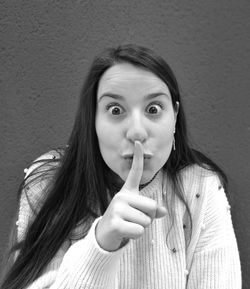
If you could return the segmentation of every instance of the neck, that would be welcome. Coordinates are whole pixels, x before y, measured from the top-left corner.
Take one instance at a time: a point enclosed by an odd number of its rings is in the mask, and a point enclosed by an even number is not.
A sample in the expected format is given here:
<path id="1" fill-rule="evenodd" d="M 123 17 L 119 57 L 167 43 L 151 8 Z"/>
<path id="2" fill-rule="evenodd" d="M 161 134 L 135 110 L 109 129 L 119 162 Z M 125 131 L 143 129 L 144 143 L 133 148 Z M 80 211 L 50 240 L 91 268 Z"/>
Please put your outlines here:
<path id="1" fill-rule="evenodd" d="M 119 192 L 124 184 L 124 182 L 118 175 L 111 171 L 109 171 L 107 177 L 109 181 L 110 187 L 111 185 L 111 190 L 115 193 Z M 139 186 L 139 190 L 141 190 L 143 189 L 151 183 L 155 178 L 158 173 L 158 171 L 152 178 L 151 180 L 143 184 L 140 184 Z"/>
<path id="2" fill-rule="evenodd" d="M 141 190 L 151 183 L 155 178 L 158 172 L 157 172 L 149 182 L 147 182 L 144 184 L 139 185 L 139 190 Z"/>

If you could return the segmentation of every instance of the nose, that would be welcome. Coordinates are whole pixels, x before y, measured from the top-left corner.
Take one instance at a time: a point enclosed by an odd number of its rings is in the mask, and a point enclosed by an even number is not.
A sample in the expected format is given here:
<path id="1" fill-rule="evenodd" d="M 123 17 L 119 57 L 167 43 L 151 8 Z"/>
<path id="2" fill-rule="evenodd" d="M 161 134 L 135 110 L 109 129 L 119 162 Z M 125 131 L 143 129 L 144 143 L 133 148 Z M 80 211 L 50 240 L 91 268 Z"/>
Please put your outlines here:
<path id="1" fill-rule="evenodd" d="M 143 122 L 143 117 L 137 114 L 132 116 L 128 124 L 126 135 L 127 139 L 131 141 L 133 143 L 137 140 L 141 142 L 141 143 L 145 142 L 148 136 L 148 133 L 145 125 Z"/>

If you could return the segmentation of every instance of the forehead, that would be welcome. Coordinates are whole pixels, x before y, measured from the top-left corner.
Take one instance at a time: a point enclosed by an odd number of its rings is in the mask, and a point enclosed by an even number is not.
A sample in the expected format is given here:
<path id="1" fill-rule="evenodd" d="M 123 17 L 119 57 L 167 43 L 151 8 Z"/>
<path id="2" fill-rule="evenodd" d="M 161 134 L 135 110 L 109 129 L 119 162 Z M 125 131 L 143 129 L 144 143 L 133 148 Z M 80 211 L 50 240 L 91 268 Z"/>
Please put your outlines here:
<path id="1" fill-rule="evenodd" d="M 105 71 L 100 80 L 98 86 L 97 96 L 99 96 L 103 93 L 107 92 L 124 93 L 129 90 L 131 93 L 131 90 L 136 92 L 149 93 L 156 92 L 157 90 L 162 91 L 170 95 L 169 89 L 163 80 L 162 80 L 156 75 L 152 72 L 142 68 L 133 65 L 128 63 L 120 63 L 116 64 Z"/>

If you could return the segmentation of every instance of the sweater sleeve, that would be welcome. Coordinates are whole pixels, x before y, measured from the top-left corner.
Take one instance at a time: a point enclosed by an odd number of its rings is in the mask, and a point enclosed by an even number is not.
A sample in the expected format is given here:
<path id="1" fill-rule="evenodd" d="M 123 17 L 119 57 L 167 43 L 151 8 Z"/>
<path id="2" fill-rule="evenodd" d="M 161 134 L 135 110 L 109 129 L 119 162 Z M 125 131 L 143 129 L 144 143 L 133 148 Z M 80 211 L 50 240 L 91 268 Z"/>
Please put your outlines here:
<path id="1" fill-rule="evenodd" d="M 27 287 L 27 289 L 42 289 L 49 288 L 53 289 L 80 288 L 90 288 L 95 289 L 107 288 L 114 289 L 116 285 L 116 271 L 119 267 L 118 264 L 126 246 L 114 252 L 109 252 L 102 249 L 98 244 L 95 237 L 95 228 L 101 216 L 93 221 L 88 233 L 85 237 L 73 242 L 70 237 L 65 241 L 40 276 Z M 31 185 L 25 188 L 22 192 L 20 200 L 19 211 L 17 225 L 17 240 L 22 241 L 25 237 L 27 229 L 33 221 L 37 211 L 43 201 L 43 191 L 46 186 L 46 181 L 44 180 Z M 32 165 L 26 172 L 25 178 L 33 171 L 36 166 Z M 50 157 L 50 154 L 45 157 Z"/>
<path id="2" fill-rule="evenodd" d="M 231 217 L 230 206 L 223 188 L 220 184 L 217 178 L 213 177 L 208 182 L 204 200 L 204 208 L 203 221 L 199 222 L 198 230 L 199 234 L 198 241 L 195 248 L 193 256 L 187 283 L 187 289 L 240 289 L 242 285 L 241 276 L 241 270 L 238 247 L 234 231 Z"/>
<path id="3" fill-rule="evenodd" d="M 41 177 L 42 170 L 47 170 L 53 167 L 57 166 L 57 164 L 50 164 L 48 161 L 55 158 L 58 159 L 59 155 L 55 151 L 51 151 L 36 159 L 28 168 L 24 169 L 25 175 L 25 185 L 22 191 L 20 198 L 19 206 L 18 219 L 16 223 L 17 227 L 17 241 L 19 242 L 23 240 L 26 234 L 26 230 L 33 221 L 37 213 L 41 207 L 45 199 L 45 193 L 47 185 L 51 176 L 48 172 L 48 178 Z M 38 181 L 35 180 L 37 177 Z"/>
<path id="4" fill-rule="evenodd" d="M 95 229 L 98 222 L 101 217 L 98 217 L 93 223 L 88 233 L 85 238 L 78 241 L 69 247 L 62 247 L 41 276 L 32 283 L 27 289 L 43 289 L 47 288 L 56 289 L 71 289 L 86 288 L 97 289 L 108 288 L 112 289 L 116 288 L 116 269 L 119 268 L 118 264 L 123 253 L 126 247 L 125 247 L 113 252 L 108 252 L 99 247 L 95 237 Z"/>

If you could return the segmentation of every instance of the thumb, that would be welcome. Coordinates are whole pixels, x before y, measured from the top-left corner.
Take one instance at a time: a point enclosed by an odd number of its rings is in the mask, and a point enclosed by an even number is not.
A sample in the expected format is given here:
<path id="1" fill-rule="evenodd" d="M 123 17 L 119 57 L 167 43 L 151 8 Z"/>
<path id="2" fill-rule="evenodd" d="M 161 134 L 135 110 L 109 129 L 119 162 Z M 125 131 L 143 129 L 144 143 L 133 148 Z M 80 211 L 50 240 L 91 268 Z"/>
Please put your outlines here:
<path id="1" fill-rule="evenodd" d="M 164 206 L 160 206 L 158 205 L 156 212 L 155 218 L 161 218 L 166 216 L 167 214 L 167 210 Z"/>

